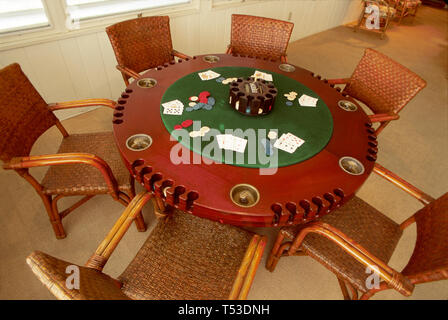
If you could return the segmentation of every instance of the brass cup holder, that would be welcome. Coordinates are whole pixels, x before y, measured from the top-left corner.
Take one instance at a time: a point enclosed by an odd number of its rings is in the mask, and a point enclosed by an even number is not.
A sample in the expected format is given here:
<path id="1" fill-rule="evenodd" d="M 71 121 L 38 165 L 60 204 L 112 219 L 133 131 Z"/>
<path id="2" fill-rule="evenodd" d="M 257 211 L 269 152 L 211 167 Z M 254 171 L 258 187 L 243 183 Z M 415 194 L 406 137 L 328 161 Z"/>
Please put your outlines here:
<path id="1" fill-rule="evenodd" d="M 338 106 L 344 110 L 347 111 L 352 112 L 357 110 L 358 108 L 355 104 L 350 101 L 346 100 L 341 100 L 338 102 Z"/>
<path id="2" fill-rule="evenodd" d="M 219 61 L 221 59 L 217 56 L 211 55 L 206 55 L 208 56 L 204 56 L 203 59 L 206 62 L 211 63 L 215 63 Z"/>
<path id="3" fill-rule="evenodd" d="M 339 163 L 340 168 L 343 170 L 347 173 L 353 175 L 359 175 L 363 174 L 365 170 L 363 164 L 358 160 L 352 157 L 345 156 L 345 157 L 340 158 Z"/>
<path id="4" fill-rule="evenodd" d="M 152 142 L 152 138 L 149 136 L 145 134 L 136 134 L 129 137 L 126 142 L 126 147 L 131 150 L 134 151 L 141 151 L 145 150 L 151 146 Z"/>
<path id="5" fill-rule="evenodd" d="M 137 81 L 137 86 L 141 88 L 152 88 L 157 85 L 157 81 L 155 79 L 149 78 L 143 78 L 138 80 Z"/>
<path id="6" fill-rule="evenodd" d="M 279 69 L 285 72 L 293 72 L 295 71 L 295 67 L 289 64 L 280 64 L 279 67 Z"/>
<path id="7" fill-rule="evenodd" d="M 247 184 L 238 184 L 233 187 L 230 192 L 230 197 L 233 203 L 241 207 L 251 207 L 257 204 L 260 198 L 260 195 L 258 191 L 254 186 Z"/>

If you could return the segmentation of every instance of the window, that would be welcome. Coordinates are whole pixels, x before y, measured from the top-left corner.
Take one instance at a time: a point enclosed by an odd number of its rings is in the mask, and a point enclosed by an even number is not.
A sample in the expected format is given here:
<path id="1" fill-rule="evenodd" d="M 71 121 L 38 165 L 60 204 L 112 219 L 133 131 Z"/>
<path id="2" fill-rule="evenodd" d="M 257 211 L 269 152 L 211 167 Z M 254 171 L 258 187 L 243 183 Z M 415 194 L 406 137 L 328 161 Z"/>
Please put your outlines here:
<path id="1" fill-rule="evenodd" d="M 37 28 L 46 27 L 50 25 L 44 6 L 41 0 L 0 0 L 0 34 L 4 34 L 13 32 Z"/>
<path id="2" fill-rule="evenodd" d="M 66 4 L 68 17 L 73 22 L 122 13 L 124 13 L 141 10 L 172 6 L 180 4 L 186 4 L 191 2 L 191 0 L 65 0 Z"/>
<path id="3" fill-rule="evenodd" d="M 212 0 L 213 2 L 212 1 L 213 6 L 222 6 L 238 4 L 246 2 L 246 0 Z"/>

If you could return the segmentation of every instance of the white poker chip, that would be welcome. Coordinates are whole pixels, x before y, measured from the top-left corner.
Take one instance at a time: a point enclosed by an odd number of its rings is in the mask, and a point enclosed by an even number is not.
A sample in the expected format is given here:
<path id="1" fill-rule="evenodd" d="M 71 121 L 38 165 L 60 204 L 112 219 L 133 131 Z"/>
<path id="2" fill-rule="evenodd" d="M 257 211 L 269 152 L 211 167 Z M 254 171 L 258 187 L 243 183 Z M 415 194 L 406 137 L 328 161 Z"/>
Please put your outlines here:
<path id="1" fill-rule="evenodd" d="M 196 96 L 192 96 L 188 99 L 191 101 L 198 101 L 199 98 Z"/>
<path id="2" fill-rule="evenodd" d="M 196 137 L 198 137 L 200 134 L 201 133 L 197 131 L 193 131 L 189 133 L 189 136 L 193 138 Z"/>
<path id="3" fill-rule="evenodd" d="M 210 131 L 210 128 L 206 126 L 203 126 L 200 130 L 200 132 L 204 134 Z"/>
<path id="4" fill-rule="evenodd" d="M 296 97 L 292 96 L 288 96 L 287 99 L 288 100 L 290 101 L 294 101 Z"/>
<path id="5" fill-rule="evenodd" d="M 198 103 L 194 102 L 190 102 L 189 105 L 191 107 L 193 107 Z"/>
<path id="6" fill-rule="evenodd" d="M 268 138 L 272 140 L 277 138 L 277 133 L 274 131 L 270 131 L 268 134 Z"/>

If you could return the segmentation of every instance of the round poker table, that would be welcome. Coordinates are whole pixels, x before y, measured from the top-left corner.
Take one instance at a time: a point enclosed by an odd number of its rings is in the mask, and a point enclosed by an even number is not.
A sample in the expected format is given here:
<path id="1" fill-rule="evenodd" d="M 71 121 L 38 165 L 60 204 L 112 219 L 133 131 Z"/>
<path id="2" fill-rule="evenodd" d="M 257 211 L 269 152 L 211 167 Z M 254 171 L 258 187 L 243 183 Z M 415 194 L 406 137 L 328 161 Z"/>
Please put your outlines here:
<path id="1" fill-rule="evenodd" d="M 189 212 L 198 216 L 234 225 L 262 227 L 293 225 L 309 222 L 329 213 L 351 198 L 371 173 L 376 159 L 377 147 L 375 132 L 368 117 L 357 103 L 325 80 L 311 72 L 289 64 L 243 56 L 218 54 L 199 56 L 163 65 L 147 72 L 128 86 L 118 101 L 113 121 L 115 139 L 124 162 L 137 181 L 163 201 L 167 206 Z M 237 85 L 235 79 L 255 81 L 252 77 L 258 71 L 273 77 L 259 79 L 276 97 L 267 114 L 247 114 L 250 110 L 234 108 L 229 104 L 229 91 Z M 302 144 L 291 149 L 291 145 L 275 145 L 285 134 L 300 139 Z M 316 106 L 302 106 L 298 101 L 304 95 L 317 99 Z M 218 137 L 231 134 L 238 140 L 225 140 L 227 148 L 232 144 L 233 150 L 223 149 Z M 213 71 L 218 76 L 203 81 L 198 73 Z M 275 131 L 277 138 L 267 138 L 270 131 Z"/>

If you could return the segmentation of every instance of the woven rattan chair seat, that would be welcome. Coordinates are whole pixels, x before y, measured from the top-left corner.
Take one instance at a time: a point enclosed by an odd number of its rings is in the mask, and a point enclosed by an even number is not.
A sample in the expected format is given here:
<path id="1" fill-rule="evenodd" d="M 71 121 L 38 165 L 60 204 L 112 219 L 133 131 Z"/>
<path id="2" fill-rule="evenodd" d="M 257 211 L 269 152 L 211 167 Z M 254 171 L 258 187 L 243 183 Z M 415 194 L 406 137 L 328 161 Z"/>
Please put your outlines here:
<path id="1" fill-rule="evenodd" d="M 74 266 L 72 263 L 61 260 L 39 251 L 35 251 L 27 258 L 27 262 L 40 281 L 47 286 L 58 299 L 89 299 L 94 300 L 98 299 L 111 300 L 127 300 L 128 298 L 119 290 L 117 290 L 118 285 L 111 277 L 94 269 L 83 267 L 78 267 L 80 271 L 80 290 L 72 290 L 67 288 L 66 283 L 68 274 L 66 272 L 68 266 Z"/>
<path id="2" fill-rule="evenodd" d="M 405 6 L 409 8 L 415 7 L 419 5 L 421 5 L 422 2 L 419 0 L 407 0 L 406 2 L 402 0 L 400 0 L 400 5 L 404 5 L 402 4 L 405 3 Z"/>
<path id="3" fill-rule="evenodd" d="M 383 6 L 379 6 L 379 9 L 380 15 L 382 18 L 386 18 L 389 13 L 390 15 L 391 18 L 395 16 L 396 13 L 396 9 L 391 7 Z"/>
<path id="4" fill-rule="evenodd" d="M 371 253 L 387 264 L 402 234 L 399 225 L 359 198 L 355 197 L 337 210 L 323 217 L 320 221 L 327 223 L 341 231 L 361 245 Z M 317 234 L 310 234 L 305 237 L 302 248 L 306 253 L 320 262 L 339 277 L 349 282 L 357 289 L 363 292 L 368 291 L 365 285 L 368 275 L 366 272 L 366 268 L 333 242 L 322 236 Z M 289 227 L 283 229 L 288 238 L 292 239 L 297 233 L 298 227 Z"/>
<path id="5" fill-rule="evenodd" d="M 188 213 L 176 212 L 165 221 L 161 220 L 153 230 L 145 243 L 119 279 L 123 282 L 123 292 L 132 299 L 228 299 L 231 289 L 248 246 L 253 234 L 247 231 L 194 216 Z"/>
<path id="6" fill-rule="evenodd" d="M 50 167 L 42 181 L 44 194 L 65 194 L 69 195 L 78 194 L 104 194 L 109 192 L 108 187 L 102 175 L 99 170 L 91 166 L 83 164 L 65 164 Z M 117 181 L 119 189 L 127 193 L 131 189 L 129 172 L 124 165 L 118 152 L 111 132 L 104 132 L 102 133 L 74 134 L 64 138 L 60 146 L 58 153 L 82 152 L 94 154 L 107 162 L 111 169 Z"/>

